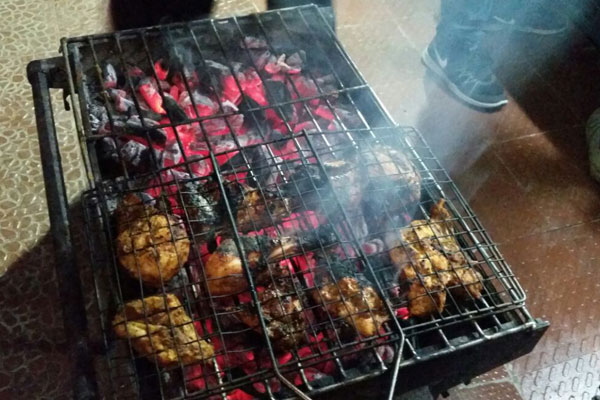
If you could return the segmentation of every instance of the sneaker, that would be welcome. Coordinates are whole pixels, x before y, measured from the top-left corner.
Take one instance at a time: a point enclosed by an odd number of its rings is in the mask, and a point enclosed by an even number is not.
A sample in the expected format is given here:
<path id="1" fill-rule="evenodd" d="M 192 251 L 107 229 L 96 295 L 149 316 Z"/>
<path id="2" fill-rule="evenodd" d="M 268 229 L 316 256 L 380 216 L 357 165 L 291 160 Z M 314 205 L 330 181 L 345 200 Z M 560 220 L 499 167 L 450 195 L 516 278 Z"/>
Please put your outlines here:
<path id="1" fill-rule="evenodd" d="M 476 46 L 465 46 L 464 44 L 449 51 L 450 46 L 441 46 L 435 37 L 422 54 L 422 61 L 426 67 L 442 79 L 450 91 L 461 100 L 475 107 L 489 110 L 502 107 L 508 102 L 503 89 L 492 70 L 492 62 L 489 57 L 482 53 L 482 49 Z"/>
<path id="2" fill-rule="evenodd" d="M 561 33 L 567 29 L 567 20 L 565 16 L 554 13 L 549 6 L 539 1 L 534 1 L 524 7 L 515 6 L 508 5 L 512 2 L 507 1 L 504 6 L 495 11 L 490 23 L 485 26 L 489 30 L 499 30 L 504 29 L 541 35 L 549 35 Z"/>

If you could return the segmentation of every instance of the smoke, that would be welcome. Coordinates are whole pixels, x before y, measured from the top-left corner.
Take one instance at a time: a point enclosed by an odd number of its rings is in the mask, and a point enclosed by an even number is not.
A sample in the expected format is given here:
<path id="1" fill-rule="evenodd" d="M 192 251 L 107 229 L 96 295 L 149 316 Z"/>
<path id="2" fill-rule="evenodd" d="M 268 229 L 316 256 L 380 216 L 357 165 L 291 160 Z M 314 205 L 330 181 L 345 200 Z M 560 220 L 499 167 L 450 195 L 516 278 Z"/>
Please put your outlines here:
<path id="1" fill-rule="evenodd" d="M 440 79 L 424 79 L 426 99 L 418 116 L 417 124 L 443 165 L 455 176 L 476 169 L 478 161 L 496 145 L 526 135 L 550 131 L 579 124 L 599 105 L 598 94 L 593 93 L 582 78 L 575 75 L 573 65 L 597 64 L 596 55 L 586 54 L 587 37 L 600 39 L 600 31 L 594 28 L 600 20 L 600 2 L 595 0 L 555 1 L 532 1 L 442 0 L 441 19 L 436 31 L 443 34 L 442 43 L 456 52 L 464 51 L 464 46 L 450 42 L 457 40 L 466 40 L 472 51 L 490 55 L 493 64 L 492 69 L 507 95 L 508 104 L 499 110 L 487 110 L 470 106 L 459 100 L 448 90 L 440 90 Z M 449 14 L 454 24 L 462 26 L 485 19 L 480 29 L 471 28 L 455 33 L 456 29 L 447 20 Z M 472 194 L 488 179 L 483 172 L 477 182 L 471 182 Z M 489 15 L 485 15 L 485 3 L 490 4 Z M 582 94 L 587 95 L 587 101 L 582 100 Z M 448 58 L 460 55 L 450 53 Z"/>

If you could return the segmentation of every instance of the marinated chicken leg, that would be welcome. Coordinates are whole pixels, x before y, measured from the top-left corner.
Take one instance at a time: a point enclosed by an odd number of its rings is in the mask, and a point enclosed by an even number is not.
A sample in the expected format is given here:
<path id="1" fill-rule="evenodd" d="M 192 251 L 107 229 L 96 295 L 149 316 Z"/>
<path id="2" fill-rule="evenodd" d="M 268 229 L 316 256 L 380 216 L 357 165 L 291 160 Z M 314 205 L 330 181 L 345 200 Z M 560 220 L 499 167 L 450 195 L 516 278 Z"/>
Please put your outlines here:
<path id="1" fill-rule="evenodd" d="M 387 235 L 386 240 L 391 260 L 400 270 L 400 282 L 409 286 L 408 292 L 409 308 L 412 316 L 423 317 L 444 311 L 447 289 L 457 296 L 479 298 L 483 289 L 481 274 L 472 267 L 461 251 L 460 247 L 454 235 L 454 231 L 449 221 L 451 217 L 444 205 L 444 199 L 432 207 L 430 220 L 414 220 L 410 226 Z"/>
<path id="2" fill-rule="evenodd" d="M 296 347 L 304 342 L 306 323 L 302 312 L 303 308 L 301 301 L 295 294 L 287 294 L 282 290 L 274 285 L 271 285 L 264 290 L 258 293 L 262 313 L 266 323 L 267 333 L 275 348 L 282 351 L 287 351 Z M 236 314 L 242 322 L 257 332 L 262 333 L 258 315 L 252 311 L 243 310 Z"/>
<path id="3" fill-rule="evenodd" d="M 347 276 L 338 280 L 337 283 L 332 282 L 316 290 L 312 294 L 313 300 L 324 307 L 331 316 L 335 318 L 343 318 L 348 324 L 356 329 L 361 336 L 366 337 L 374 336 L 378 333 L 380 328 L 389 318 L 384 308 L 384 303 L 373 287 L 365 284 L 354 277 Z"/>
<path id="4" fill-rule="evenodd" d="M 143 205 L 139 198 L 128 196 L 117 210 L 118 235 L 116 240 L 117 256 L 121 265 L 133 278 L 140 279 L 147 285 L 157 287 L 173 278 L 188 259 L 190 247 L 185 228 L 179 217 L 163 213 L 149 205 Z"/>
<path id="5" fill-rule="evenodd" d="M 213 345 L 199 338 L 191 319 L 184 310 L 178 298 L 172 294 L 165 295 L 152 296 L 128 302 L 118 311 L 113 320 L 113 327 L 116 334 L 119 338 L 128 339 L 137 353 L 165 367 L 176 365 L 180 362 L 185 365 L 208 359 L 214 355 Z"/>

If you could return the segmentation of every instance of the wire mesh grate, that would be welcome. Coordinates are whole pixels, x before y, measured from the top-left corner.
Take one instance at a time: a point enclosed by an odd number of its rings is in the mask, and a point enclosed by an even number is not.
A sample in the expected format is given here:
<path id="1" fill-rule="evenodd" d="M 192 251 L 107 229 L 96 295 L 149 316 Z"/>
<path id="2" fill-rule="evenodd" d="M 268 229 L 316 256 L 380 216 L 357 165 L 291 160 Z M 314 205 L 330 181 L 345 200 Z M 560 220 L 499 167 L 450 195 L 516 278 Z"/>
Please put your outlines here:
<path id="1" fill-rule="evenodd" d="M 316 7 L 300 7 L 257 15 L 196 22 L 64 40 L 63 49 L 71 74 L 72 95 L 78 94 L 77 127 L 86 148 L 92 187 L 82 198 L 107 363 L 114 397 L 175 398 L 225 396 L 284 398 L 322 391 L 382 373 L 425 356 L 423 352 L 451 348 L 480 340 L 510 321 L 527 321 L 523 292 L 507 264 L 421 136 L 412 128 L 396 127 L 324 21 Z"/>

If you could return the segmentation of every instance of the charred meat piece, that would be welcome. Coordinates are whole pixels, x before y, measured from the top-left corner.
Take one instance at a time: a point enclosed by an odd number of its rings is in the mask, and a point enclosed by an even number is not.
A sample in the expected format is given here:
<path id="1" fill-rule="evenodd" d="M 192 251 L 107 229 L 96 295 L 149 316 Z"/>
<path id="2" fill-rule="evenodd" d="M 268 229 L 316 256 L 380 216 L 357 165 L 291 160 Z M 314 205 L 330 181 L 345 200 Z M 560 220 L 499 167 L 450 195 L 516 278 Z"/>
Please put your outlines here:
<path id="1" fill-rule="evenodd" d="M 269 191 L 250 188 L 244 185 L 241 189 L 237 198 L 237 207 L 236 220 L 238 231 L 245 232 L 259 230 L 267 226 L 271 226 L 276 224 L 283 218 L 290 214 L 290 209 L 289 200 Z"/>
<path id="2" fill-rule="evenodd" d="M 236 218 L 236 223 L 238 231 L 243 233 L 260 229 L 277 224 L 280 220 L 290 214 L 289 200 L 269 191 L 256 189 L 240 183 L 232 183 L 225 186 L 228 202 Z M 225 202 L 217 186 L 211 183 L 201 184 L 197 182 L 188 182 L 183 185 L 182 195 L 183 205 L 188 211 L 193 225 L 194 233 L 225 232 L 230 228 L 220 216 L 227 214 Z"/>
<path id="3" fill-rule="evenodd" d="M 350 223 L 358 238 L 366 236 L 365 229 L 360 229 L 361 224 L 365 224 L 365 219 L 372 233 L 381 232 L 381 226 L 388 219 L 412 209 L 419 201 L 421 190 L 421 177 L 412 163 L 403 152 L 386 145 L 377 145 L 367 150 L 359 149 L 349 154 L 340 155 L 340 159 L 323 161 L 323 171 L 316 165 L 300 166 L 291 176 L 292 183 L 285 186 L 290 198 L 302 196 L 307 207 L 323 213 L 331 219 L 336 219 L 339 215 L 338 200 L 351 220 Z"/>
<path id="4" fill-rule="evenodd" d="M 335 240 L 333 233 L 325 229 L 319 229 L 314 232 L 292 237 L 282 237 L 275 240 L 265 236 L 244 236 L 240 237 L 250 269 L 256 278 L 257 283 L 264 284 L 269 284 L 271 279 L 287 278 L 286 271 L 280 269 L 275 265 L 284 259 L 299 255 L 302 249 L 309 251 L 325 246 Z M 233 239 L 225 239 L 209 257 L 205 265 L 205 271 L 211 295 L 229 295 L 242 292 L 248 288 L 248 282 L 244 273 L 242 261 L 237 247 Z"/>
<path id="5" fill-rule="evenodd" d="M 152 206 L 142 204 L 140 199 L 136 201 L 134 197 L 127 197 L 119 206 L 116 213 L 117 217 L 118 235 L 116 240 L 117 256 L 120 264 L 133 278 L 140 279 L 149 286 L 158 287 L 173 278 L 187 260 L 189 255 L 190 245 L 184 225 L 179 217 L 161 212 Z"/>
<path id="6" fill-rule="evenodd" d="M 363 197 L 363 208 L 372 233 L 376 233 L 381 228 L 381 223 L 390 217 L 394 217 L 406 213 L 412 216 L 421 196 L 421 175 L 405 153 L 386 145 L 378 145 L 363 154 L 363 159 L 366 164 L 367 182 Z"/>
<path id="7" fill-rule="evenodd" d="M 363 185 L 359 171 L 352 159 L 344 160 L 323 161 L 323 170 L 316 164 L 303 165 L 297 168 L 290 177 L 290 183 L 284 186 L 286 194 L 291 198 L 302 198 L 306 207 L 322 213 L 330 217 L 337 216 L 340 210 L 336 200 L 336 194 L 342 206 L 347 210 L 355 210 L 359 207 L 362 196 Z"/>
<path id="8" fill-rule="evenodd" d="M 450 222 L 452 218 L 444 205 L 443 199 L 432 207 L 430 220 L 414 220 L 410 226 L 387 235 L 386 240 L 391 260 L 400 271 L 400 283 L 408 286 L 409 309 L 412 316 L 425 317 L 444 310 L 446 297 L 446 290 L 450 290 L 458 297 L 480 299 L 483 288 L 481 274 L 474 269 L 468 259 L 464 256 L 454 235 L 454 231 Z"/>
<path id="9" fill-rule="evenodd" d="M 303 315 L 303 307 L 299 298 L 294 294 L 286 294 L 281 289 L 271 285 L 264 290 L 258 293 L 262 313 L 266 324 L 267 334 L 276 349 L 282 351 L 287 351 L 301 345 L 304 341 L 306 326 L 306 322 Z M 262 332 L 258 316 L 255 312 L 244 310 L 236 314 L 241 321 L 249 327 L 259 333 Z"/>
<path id="10" fill-rule="evenodd" d="M 312 296 L 314 301 L 324 307 L 331 316 L 335 318 L 343 318 L 346 323 L 355 328 L 362 337 L 370 337 L 376 335 L 379 331 L 381 327 L 389 318 L 385 310 L 383 301 L 379 295 L 366 279 L 361 279 L 357 277 L 345 276 L 335 282 L 329 283 L 312 292 Z"/>
<path id="11" fill-rule="evenodd" d="M 117 336 L 122 339 L 129 339 L 133 347 L 138 354 L 165 367 L 174 366 L 180 363 L 186 365 L 211 358 L 214 353 L 213 345 L 198 337 L 191 319 L 183 308 L 178 298 L 171 294 L 148 297 L 128 302 L 118 311 L 113 320 L 113 327 Z"/>

